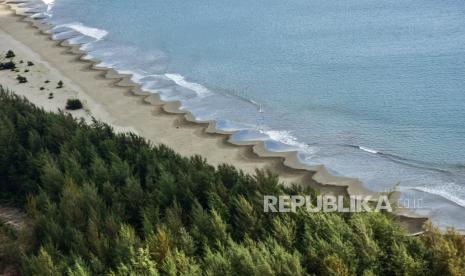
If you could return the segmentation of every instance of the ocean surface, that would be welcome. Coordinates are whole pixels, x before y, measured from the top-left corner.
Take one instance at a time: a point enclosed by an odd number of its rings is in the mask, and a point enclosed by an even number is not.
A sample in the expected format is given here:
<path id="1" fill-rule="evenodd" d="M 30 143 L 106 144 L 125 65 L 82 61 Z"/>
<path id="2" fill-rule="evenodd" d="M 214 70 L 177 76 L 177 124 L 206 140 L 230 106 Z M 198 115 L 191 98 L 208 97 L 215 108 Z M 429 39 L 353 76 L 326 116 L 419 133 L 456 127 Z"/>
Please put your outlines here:
<path id="1" fill-rule="evenodd" d="M 146 90 L 160 94 L 164 100 L 178 100 L 199 119 L 216 119 L 220 128 L 228 130 L 242 130 L 233 137 L 238 140 L 263 139 L 270 150 L 279 151 L 299 149 L 302 162 L 310 164 L 324 164 L 333 174 L 359 178 L 370 189 L 378 191 L 390 190 L 397 184 L 404 200 L 421 207 L 416 213 L 432 216 L 434 222 L 443 227 L 449 225 L 465 230 L 465 2 L 456 0 L 360 0 L 356 1 L 338 0 L 236 0 L 199 0 L 195 1 L 131 0 L 31 0 L 25 4 L 38 20 L 46 20 L 55 26 L 52 30 L 55 39 L 66 39 L 81 46 L 91 57 L 123 73 L 132 73 L 135 81 L 141 83 Z"/>

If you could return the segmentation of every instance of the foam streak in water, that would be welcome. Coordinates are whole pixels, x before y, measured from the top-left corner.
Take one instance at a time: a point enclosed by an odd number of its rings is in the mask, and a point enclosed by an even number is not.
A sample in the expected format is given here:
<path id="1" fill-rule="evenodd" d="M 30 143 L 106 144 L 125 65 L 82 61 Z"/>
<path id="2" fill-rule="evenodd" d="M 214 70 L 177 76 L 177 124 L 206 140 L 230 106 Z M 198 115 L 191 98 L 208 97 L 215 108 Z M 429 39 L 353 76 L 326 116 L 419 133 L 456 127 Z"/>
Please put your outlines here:
<path id="1" fill-rule="evenodd" d="M 61 27 L 65 27 L 76 31 L 82 34 L 97 39 L 95 40 L 100 40 L 104 38 L 108 33 L 106 30 L 99 29 L 86 26 L 81 23 L 76 22 L 74 23 L 69 23 L 61 25 L 56 26 L 54 29 L 60 28 Z"/>
<path id="2" fill-rule="evenodd" d="M 315 149 L 304 143 L 298 141 L 298 139 L 292 135 L 289 131 L 264 130 L 260 130 L 260 132 L 266 135 L 272 140 L 280 142 L 286 145 L 288 145 L 304 152 L 308 154 L 310 154 L 314 153 Z"/>
<path id="3" fill-rule="evenodd" d="M 455 194 L 449 190 L 451 190 L 450 188 L 457 188 L 455 184 L 450 187 L 448 190 L 447 185 L 443 184 L 445 185 L 434 187 L 435 188 L 423 187 L 415 187 L 412 189 L 435 195 L 438 195 L 448 200 L 453 202 L 458 205 L 462 207 L 465 207 L 465 200 L 462 199 L 454 195 Z"/>
<path id="4" fill-rule="evenodd" d="M 365 147 L 361 146 L 358 147 L 358 148 L 369 153 L 376 154 L 378 154 L 378 151 Z"/>
<path id="5" fill-rule="evenodd" d="M 165 74 L 166 77 L 172 80 L 178 85 L 191 90 L 195 92 L 200 97 L 205 97 L 210 95 L 211 93 L 208 89 L 200 84 L 187 81 L 186 81 L 184 77 L 178 74 L 167 74 L 169 73 Z"/>
<path id="6" fill-rule="evenodd" d="M 53 6 L 55 2 L 55 0 L 42 0 L 47 7 L 47 13 L 49 13 L 53 7 Z"/>

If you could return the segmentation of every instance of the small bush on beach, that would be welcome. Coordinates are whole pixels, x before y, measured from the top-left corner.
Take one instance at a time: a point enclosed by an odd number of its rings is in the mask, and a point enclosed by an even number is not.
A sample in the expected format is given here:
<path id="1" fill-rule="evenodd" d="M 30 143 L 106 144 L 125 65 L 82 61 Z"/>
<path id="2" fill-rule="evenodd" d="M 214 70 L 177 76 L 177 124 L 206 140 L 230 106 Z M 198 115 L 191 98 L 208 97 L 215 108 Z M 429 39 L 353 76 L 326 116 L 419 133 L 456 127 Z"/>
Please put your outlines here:
<path id="1" fill-rule="evenodd" d="M 7 61 L 9 62 L 0 63 L 0 70 L 15 70 L 16 68 L 16 64 L 12 61 Z"/>
<path id="2" fill-rule="evenodd" d="M 53 99 L 54 98 L 54 94 L 53 93 L 49 93 L 48 99 Z"/>
<path id="3" fill-rule="evenodd" d="M 63 85 L 64 85 L 62 81 L 60 80 L 57 84 L 57 88 L 59 89 L 63 87 Z"/>
<path id="4" fill-rule="evenodd" d="M 51 82 L 48 80 L 47 80 L 43 82 L 46 83 L 46 84 Z"/>
<path id="5" fill-rule="evenodd" d="M 78 99 L 69 99 L 67 100 L 66 109 L 69 110 L 77 110 L 83 108 L 83 106 L 80 100 Z"/>
<path id="6" fill-rule="evenodd" d="M 20 75 L 19 74 L 16 78 L 19 83 L 27 83 L 28 81 L 26 77 Z"/>
<path id="7" fill-rule="evenodd" d="M 41 91 L 45 89 L 44 87 L 40 87 L 39 90 L 41 90 Z"/>
<path id="8" fill-rule="evenodd" d="M 27 73 L 30 71 L 27 69 L 25 69 L 24 72 Z"/>
<path id="9" fill-rule="evenodd" d="M 27 62 L 27 66 L 32 66 L 35 64 L 33 62 L 29 61 Z"/>
<path id="10" fill-rule="evenodd" d="M 16 56 L 14 52 L 12 50 L 8 50 L 5 56 L 5 58 L 9 58 L 10 59 L 15 57 Z"/>

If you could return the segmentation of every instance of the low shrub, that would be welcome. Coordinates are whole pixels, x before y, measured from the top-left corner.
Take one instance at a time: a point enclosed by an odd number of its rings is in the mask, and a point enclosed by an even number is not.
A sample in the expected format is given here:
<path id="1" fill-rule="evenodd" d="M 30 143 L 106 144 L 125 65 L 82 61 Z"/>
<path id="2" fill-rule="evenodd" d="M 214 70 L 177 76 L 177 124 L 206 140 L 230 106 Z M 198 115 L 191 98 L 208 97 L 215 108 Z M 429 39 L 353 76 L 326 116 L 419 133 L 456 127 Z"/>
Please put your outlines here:
<path id="1" fill-rule="evenodd" d="M 80 100 L 78 99 L 69 99 L 67 100 L 66 109 L 69 110 L 77 110 L 83 108 L 83 106 Z"/>
<path id="2" fill-rule="evenodd" d="M 10 59 L 15 57 L 16 56 L 14 52 L 12 50 L 8 50 L 5 56 L 6 58 L 10 58 Z"/>
<path id="3" fill-rule="evenodd" d="M 19 83 L 26 83 L 28 82 L 27 78 L 20 75 L 19 75 L 15 78 L 17 79 Z"/>
<path id="4" fill-rule="evenodd" d="M 14 70 L 16 68 L 16 64 L 12 61 L 7 61 L 9 62 L 0 63 L 0 70 Z"/>

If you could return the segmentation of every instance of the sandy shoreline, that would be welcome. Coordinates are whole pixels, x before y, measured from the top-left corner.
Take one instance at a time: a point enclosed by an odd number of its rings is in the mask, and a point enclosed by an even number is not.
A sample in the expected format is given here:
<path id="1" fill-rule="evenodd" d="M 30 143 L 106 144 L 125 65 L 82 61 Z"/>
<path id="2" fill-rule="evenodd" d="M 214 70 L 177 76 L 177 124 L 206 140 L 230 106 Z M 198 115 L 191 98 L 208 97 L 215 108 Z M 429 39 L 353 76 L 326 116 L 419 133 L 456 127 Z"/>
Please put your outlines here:
<path id="1" fill-rule="evenodd" d="M 47 110 L 56 111 L 63 108 L 67 98 L 78 98 L 82 100 L 87 111 L 72 112 L 77 116 L 89 120 L 94 117 L 111 125 L 118 131 L 132 131 L 157 144 L 162 142 L 184 156 L 199 154 L 206 158 L 211 165 L 228 163 L 248 173 L 252 173 L 257 169 L 267 168 L 279 174 L 284 184 L 297 183 L 311 186 L 326 194 L 377 195 L 362 186 L 357 179 L 333 176 L 322 166 L 309 167 L 299 162 L 296 152 L 271 152 L 265 149 L 263 142 L 234 143 L 229 141 L 231 133 L 222 133 L 215 128 L 215 122 L 197 122 L 190 113 L 179 110 L 179 102 L 162 102 L 157 95 L 143 92 L 137 84 L 133 83 L 128 75 L 121 75 L 111 69 L 95 67 L 96 61 L 82 60 L 83 54 L 77 47 L 68 46 L 65 42 L 54 41 L 44 31 L 48 26 L 39 26 L 37 21 L 16 14 L 4 4 L 0 4 L 0 49 L 5 52 L 7 47 L 11 47 L 23 58 L 35 62 L 27 85 L 18 84 L 11 74 L 0 73 L 0 83 Z M 44 78 L 50 79 L 51 84 L 62 79 L 66 88 L 58 91 L 52 87 L 42 91 L 37 90 L 43 85 Z M 418 231 L 419 223 L 408 221 L 411 232 Z M 47 95 L 54 92 L 54 98 L 50 100 Z M 31 25 L 28 21 L 34 22 L 36 26 Z"/>

